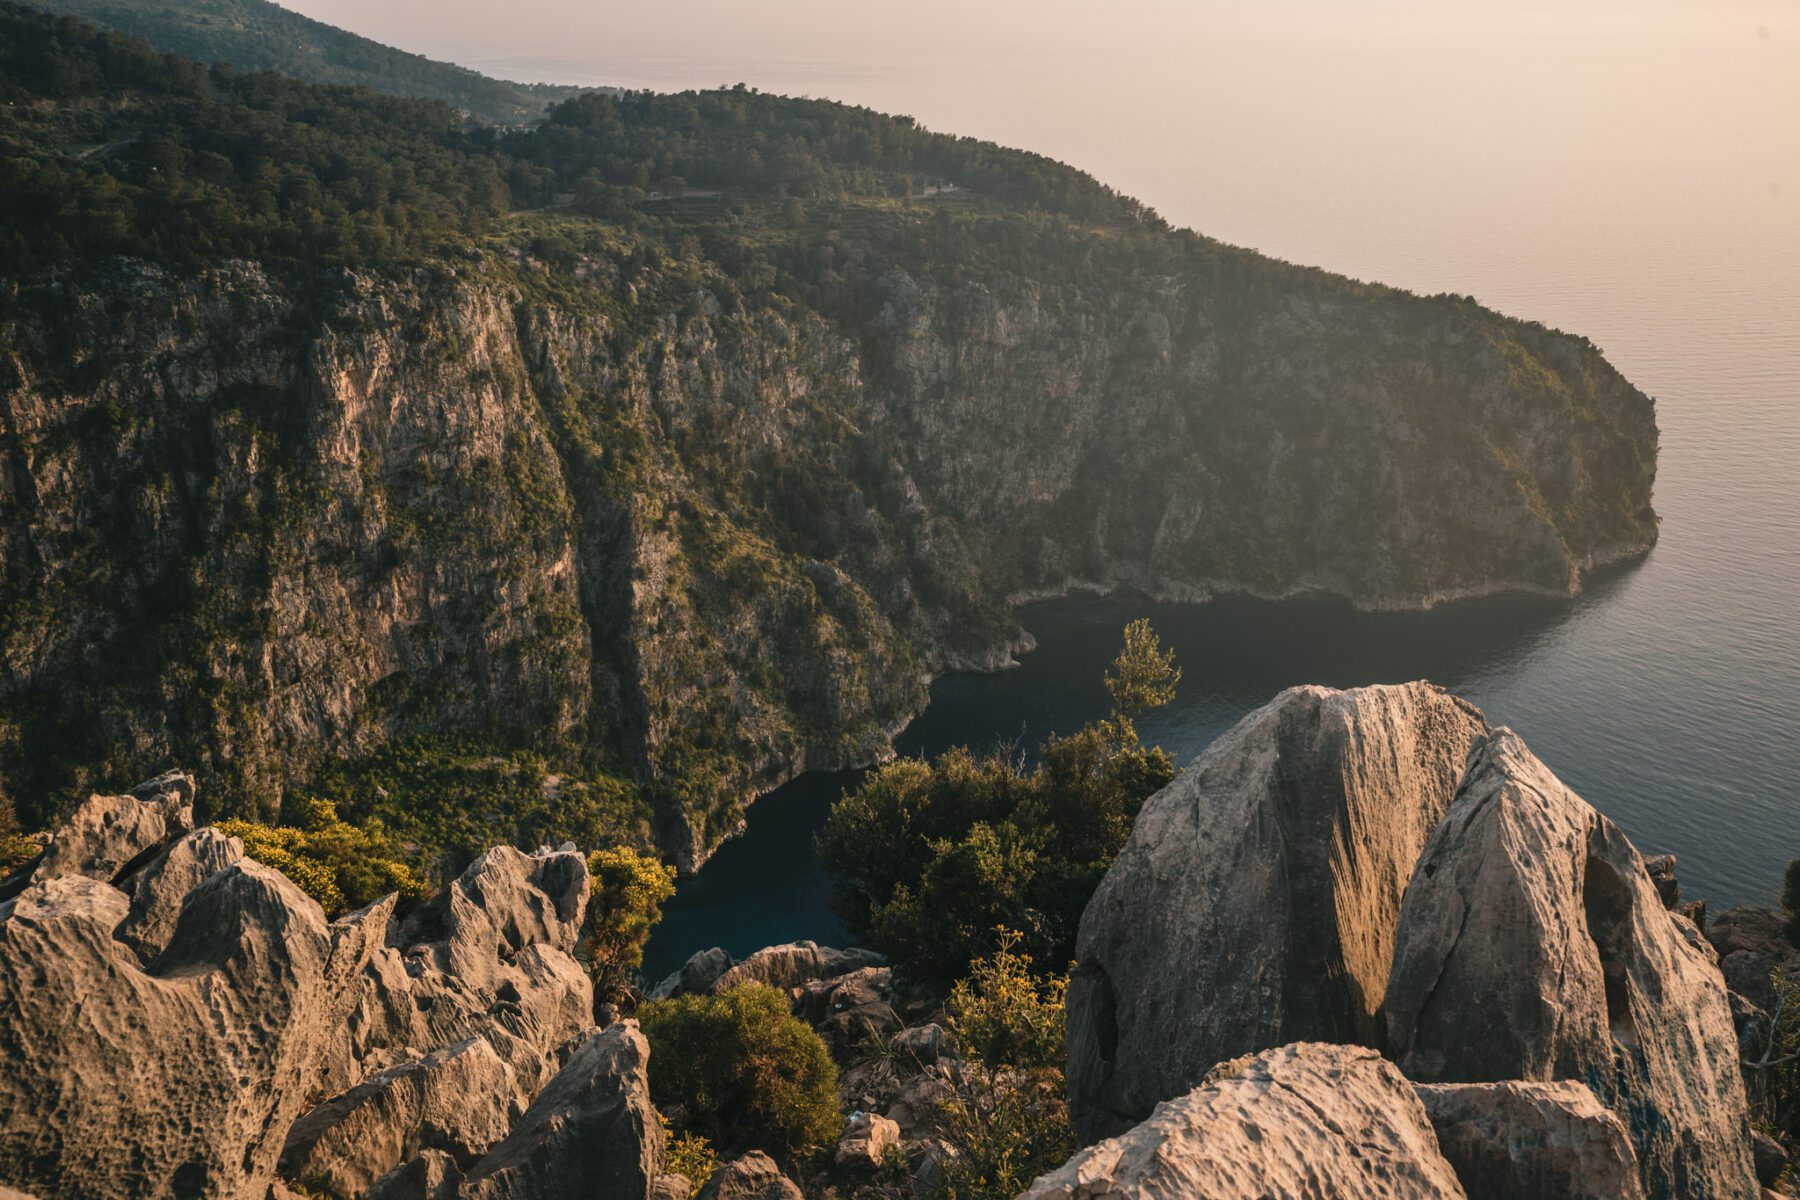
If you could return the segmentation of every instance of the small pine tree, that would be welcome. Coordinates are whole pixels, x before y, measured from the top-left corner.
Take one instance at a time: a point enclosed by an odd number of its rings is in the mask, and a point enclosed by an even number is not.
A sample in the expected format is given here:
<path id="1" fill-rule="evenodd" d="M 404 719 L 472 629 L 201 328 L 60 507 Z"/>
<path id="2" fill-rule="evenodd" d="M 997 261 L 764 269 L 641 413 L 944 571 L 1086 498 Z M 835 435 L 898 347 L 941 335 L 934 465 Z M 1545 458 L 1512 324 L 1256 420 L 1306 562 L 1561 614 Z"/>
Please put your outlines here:
<path id="1" fill-rule="evenodd" d="M 615 1003 L 628 998 L 650 932 L 661 916 L 661 906 L 675 891 L 675 869 L 625 846 L 593 852 L 588 861 L 591 878 L 590 899 L 585 923 L 584 952 L 595 987 L 595 1004 Z"/>
<path id="2" fill-rule="evenodd" d="M 1115 716 L 1129 719 L 1147 710 L 1165 705 L 1173 700 L 1182 672 L 1174 664 L 1174 650 L 1163 651 L 1148 619 L 1138 619 L 1128 624 L 1123 631 L 1124 646 L 1106 676 L 1105 685 L 1113 700 Z"/>

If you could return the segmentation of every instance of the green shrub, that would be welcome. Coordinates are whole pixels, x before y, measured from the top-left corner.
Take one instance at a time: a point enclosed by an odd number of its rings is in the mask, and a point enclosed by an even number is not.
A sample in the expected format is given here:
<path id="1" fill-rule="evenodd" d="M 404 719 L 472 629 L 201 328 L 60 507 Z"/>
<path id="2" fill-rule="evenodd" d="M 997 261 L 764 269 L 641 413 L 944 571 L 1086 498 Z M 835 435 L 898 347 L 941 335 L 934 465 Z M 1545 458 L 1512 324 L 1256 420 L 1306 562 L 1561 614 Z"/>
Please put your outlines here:
<path id="1" fill-rule="evenodd" d="M 666 1117 L 659 1112 L 658 1117 L 665 1135 L 664 1173 L 680 1176 L 689 1182 L 693 1194 L 697 1194 L 713 1176 L 718 1166 L 718 1159 L 709 1141 L 704 1137 L 687 1131 L 677 1132 L 672 1129 Z"/>
<path id="2" fill-rule="evenodd" d="M 956 1151 L 944 1164 L 944 1174 L 933 1190 L 943 1200 L 1014 1200 L 1038 1177 L 1061 1166 L 1075 1151 L 1076 1145 L 1064 1095 L 1063 1073 L 1049 1068 L 998 1071 L 978 1066 L 966 1072 L 949 1098 L 940 1104 L 940 1128 L 945 1139 Z"/>
<path id="3" fill-rule="evenodd" d="M 1020 940 L 1015 930 L 997 930 L 999 948 L 991 957 L 971 963 L 969 976 L 954 985 L 947 1006 L 949 1025 L 965 1054 L 993 1067 L 1054 1068 L 1060 1070 L 1065 1060 L 1065 1008 L 1066 975 L 1041 982 L 1031 971 L 1032 959 L 1013 950 Z"/>
<path id="4" fill-rule="evenodd" d="M 40 847 L 37 841 L 22 832 L 19 827 L 13 803 L 3 784 L 0 784 L 0 876 L 7 874 L 39 853 Z"/>
<path id="5" fill-rule="evenodd" d="M 1018 931 L 1020 945 L 1048 971 L 1072 959 L 1080 915 L 1114 857 L 1124 845 L 1142 803 L 1174 777 L 1173 760 L 1163 750 L 1142 747 L 1130 716 L 1171 698 L 1179 673 L 1145 621 L 1126 627 L 1124 647 L 1106 679 L 1116 703 L 1111 715 L 1067 736 L 1050 736 L 1031 770 L 1011 751 L 978 756 L 958 747 L 930 763 L 902 759 L 875 772 L 835 805 L 816 846 L 832 881 L 833 906 L 854 933 L 889 954 L 899 968 L 915 978 L 947 984 L 997 949 L 996 928 Z"/>
<path id="6" fill-rule="evenodd" d="M 777 1156 L 808 1154 L 828 1144 L 839 1133 L 842 1122 L 837 1103 L 837 1070 L 823 1041 L 808 1025 L 793 1015 L 786 995 L 759 984 L 739 987 L 716 996 L 687 996 L 642 1005 L 637 1013 L 651 1048 L 649 1071 L 652 1094 L 658 1107 L 681 1112 L 681 1126 L 730 1154 L 758 1148 Z"/>
<path id="7" fill-rule="evenodd" d="M 249 857 L 281 872 L 321 905 L 329 916 L 361 907 L 395 891 L 404 907 L 421 900 L 426 890 L 377 821 L 361 828 L 342 821 L 329 801 L 306 802 L 302 826 L 272 826 L 240 820 L 224 820 L 216 826 L 224 835 L 240 838 Z"/>
<path id="8" fill-rule="evenodd" d="M 675 870 L 626 846 L 593 852 L 588 860 L 591 882 L 583 945 L 585 958 L 595 986 L 596 1004 L 624 1000 L 642 963 L 643 950 L 652 929 L 661 916 L 661 904 L 675 893 Z"/>

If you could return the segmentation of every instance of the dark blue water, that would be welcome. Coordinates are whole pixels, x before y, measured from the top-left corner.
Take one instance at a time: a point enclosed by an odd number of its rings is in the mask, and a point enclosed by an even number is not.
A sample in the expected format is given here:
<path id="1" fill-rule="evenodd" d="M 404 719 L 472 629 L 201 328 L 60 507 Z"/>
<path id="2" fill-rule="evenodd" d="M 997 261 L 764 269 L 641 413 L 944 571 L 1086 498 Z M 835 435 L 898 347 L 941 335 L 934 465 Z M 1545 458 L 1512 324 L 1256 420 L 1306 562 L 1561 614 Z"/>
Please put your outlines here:
<path id="1" fill-rule="evenodd" d="M 1613 691 L 1605 680 L 1570 678 L 1567 646 L 1591 624 L 1617 614 L 1646 568 L 1636 565 L 1596 578 L 1576 603 L 1525 597 L 1499 597 L 1456 604 L 1423 614 L 1365 614 L 1329 597 L 1273 602 L 1228 596 L 1200 606 L 1159 604 L 1133 595 L 1079 596 L 1027 606 L 1019 615 L 1040 643 L 1017 669 L 993 675 L 954 675 L 935 682 L 930 708 L 897 740 L 898 753 L 934 755 L 953 745 L 1036 744 L 1049 732 L 1072 730 L 1106 711 L 1102 679 L 1127 621 L 1146 615 L 1177 656 L 1184 675 L 1175 703 L 1140 720 L 1140 732 L 1187 763 L 1224 730 L 1284 687 L 1306 682 L 1342 686 L 1431 678 L 1476 702 L 1494 722 L 1513 725 L 1564 780 L 1617 820 L 1647 852 L 1676 851 L 1688 892 L 1726 902 L 1766 897 L 1788 855 L 1800 854 L 1793 799 L 1797 783 L 1792 755 L 1773 773 L 1768 754 L 1747 759 L 1702 729 L 1674 737 L 1646 713 L 1681 703 L 1680 679 L 1667 674 Z M 646 976 L 659 979 L 697 949 L 719 944 L 739 956 L 765 945 L 803 938 L 840 944 L 848 935 L 829 910 L 827 881 L 810 844 L 833 802 L 860 772 L 805 775 L 755 804 L 744 835 L 723 847 L 696 878 L 683 882 L 646 954 Z"/>

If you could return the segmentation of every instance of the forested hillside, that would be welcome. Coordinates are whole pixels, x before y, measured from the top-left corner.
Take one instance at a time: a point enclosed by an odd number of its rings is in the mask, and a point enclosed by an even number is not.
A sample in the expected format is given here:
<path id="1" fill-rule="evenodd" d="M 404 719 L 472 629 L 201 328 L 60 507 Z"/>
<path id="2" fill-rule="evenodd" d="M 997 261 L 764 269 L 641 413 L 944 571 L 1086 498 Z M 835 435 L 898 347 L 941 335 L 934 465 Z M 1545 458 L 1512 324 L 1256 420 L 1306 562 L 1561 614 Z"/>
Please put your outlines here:
<path id="1" fill-rule="evenodd" d="M 397 50 L 262 0 L 33 0 L 33 6 L 144 39 L 159 50 L 180 54 L 200 62 L 226 64 L 241 72 L 273 71 L 313 83 L 361 86 L 393 94 L 438 100 L 464 110 L 480 121 L 507 124 L 535 121 L 549 105 L 582 90 L 574 87 L 518 83 L 493 79 L 466 68 Z"/>
<path id="2" fill-rule="evenodd" d="M 271 816 L 318 796 L 355 822 L 380 817 L 428 855 L 490 839 L 652 842 L 691 865 L 734 829 L 746 801 L 798 769 L 872 761 L 922 702 L 934 672 L 1000 666 L 1023 641 L 1011 601 L 1080 584 L 1199 599 L 1216 590 L 1329 590 L 1371 607 L 1414 607 L 1510 587 L 1572 595 L 1586 570 L 1648 547 L 1657 434 L 1652 406 L 1584 340 L 1497 315 L 1462 297 L 1422 298 L 1271 260 L 1168 227 L 1152 212 L 1065 165 L 857 108 L 748 91 L 576 97 L 532 129 L 501 134 L 436 103 L 203 66 L 72 20 L 0 9 L 0 781 L 34 824 L 95 782 L 188 765 L 216 813 Z"/>

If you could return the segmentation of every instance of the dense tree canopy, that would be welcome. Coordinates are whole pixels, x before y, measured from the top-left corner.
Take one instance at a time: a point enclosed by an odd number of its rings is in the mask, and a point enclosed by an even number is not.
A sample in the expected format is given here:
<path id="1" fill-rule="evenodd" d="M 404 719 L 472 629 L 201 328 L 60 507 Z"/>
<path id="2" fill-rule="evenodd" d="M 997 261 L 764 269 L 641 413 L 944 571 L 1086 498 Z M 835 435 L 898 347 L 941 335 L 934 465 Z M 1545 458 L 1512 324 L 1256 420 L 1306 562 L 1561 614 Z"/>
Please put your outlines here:
<path id="1" fill-rule="evenodd" d="M 930 763 L 908 758 L 881 768 L 835 806 L 817 845 L 833 881 L 833 905 L 854 933 L 867 938 L 916 976 L 946 982 L 961 977 L 973 962 L 1012 944 L 1017 930 L 1022 951 L 1046 970 L 1058 971 L 1071 960 L 1081 912 L 1128 836 L 1141 803 L 1173 778 L 1173 763 L 1166 751 L 1142 746 L 1121 700 L 1121 709 L 1072 735 L 1049 737 L 1032 767 L 1010 749 L 980 755 L 956 748 Z M 1176 669 L 1146 624 L 1133 625 L 1108 680 L 1133 680 L 1132 703 L 1139 710 L 1171 699 Z"/>

